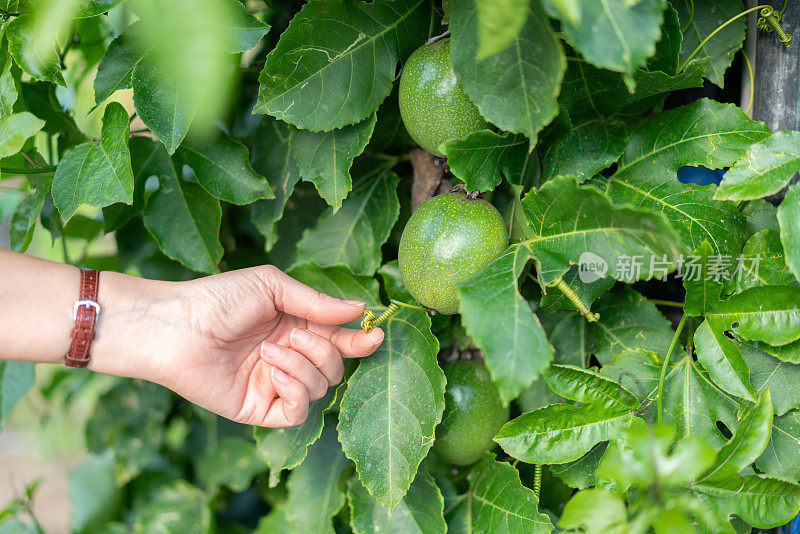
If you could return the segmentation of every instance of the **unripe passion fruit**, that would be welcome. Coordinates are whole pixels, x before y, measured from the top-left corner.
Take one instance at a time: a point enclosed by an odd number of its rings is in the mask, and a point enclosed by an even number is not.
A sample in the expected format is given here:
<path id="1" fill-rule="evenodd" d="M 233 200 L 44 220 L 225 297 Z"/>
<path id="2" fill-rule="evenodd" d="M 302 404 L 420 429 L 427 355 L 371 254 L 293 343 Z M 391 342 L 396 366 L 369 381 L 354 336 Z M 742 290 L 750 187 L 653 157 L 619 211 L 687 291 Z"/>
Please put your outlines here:
<path id="1" fill-rule="evenodd" d="M 420 47 L 409 57 L 404 66 L 399 85 L 399 106 L 404 125 L 409 134 L 420 147 L 433 154 L 443 156 L 439 149 L 440 144 L 450 139 L 462 139 L 476 131 L 488 128 L 488 124 L 482 117 L 455 76 L 450 60 L 450 39 L 444 39 L 433 44 Z"/>
<path id="2" fill-rule="evenodd" d="M 408 291 L 421 303 L 444 314 L 453 314 L 459 311 L 459 299 L 456 285 L 482 269 L 500 255 L 508 246 L 508 235 L 502 216 L 491 204 L 481 199 L 472 199 L 462 192 L 455 192 L 434 197 L 423 204 L 411 216 L 403 232 L 400 243 L 398 259 L 400 274 Z"/>
<path id="3" fill-rule="evenodd" d="M 498 392 L 485 366 L 478 361 L 460 360 L 446 364 L 444 371 L 447 379 L 445 416 L 437 431 L 437 437 L 433 449 L 442 460 L 448 463 L 460 465 L 469 465 L 479 460 L 485 452 L 494 446 L 493 438 L 509 418 L 509 408 L 500 401 Z"/>

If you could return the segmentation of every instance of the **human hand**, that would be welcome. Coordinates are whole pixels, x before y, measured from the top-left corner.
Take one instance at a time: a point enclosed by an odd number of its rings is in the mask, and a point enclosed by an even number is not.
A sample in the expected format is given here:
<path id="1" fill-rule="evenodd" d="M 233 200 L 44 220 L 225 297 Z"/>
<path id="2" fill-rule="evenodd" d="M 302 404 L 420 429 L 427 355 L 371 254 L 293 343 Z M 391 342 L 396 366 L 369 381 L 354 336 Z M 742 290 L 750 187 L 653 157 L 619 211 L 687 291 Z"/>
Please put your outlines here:
<path id="1" fill-rule="evenodd" d="M 368 356 L 383 342 L 384 333 L 376 327 L 369 333 L 337 326 L 358 319 L 365 310 L 365 303 L 341 300 L 318 292 L 293 279 L 272 265 L 229 272 L 176 284 L 177 296 L 173 301 L 182 303 L 185 320 L 171 322 L 147 378 L 168 387 L 187 399 L 220 415 L 241 423 L 270 427 L 286 427 L 302 423 L 307 415 L 309 402 L 324 397 L 328 387 L 341 383 L 344 371 L 343 358 Z"/>

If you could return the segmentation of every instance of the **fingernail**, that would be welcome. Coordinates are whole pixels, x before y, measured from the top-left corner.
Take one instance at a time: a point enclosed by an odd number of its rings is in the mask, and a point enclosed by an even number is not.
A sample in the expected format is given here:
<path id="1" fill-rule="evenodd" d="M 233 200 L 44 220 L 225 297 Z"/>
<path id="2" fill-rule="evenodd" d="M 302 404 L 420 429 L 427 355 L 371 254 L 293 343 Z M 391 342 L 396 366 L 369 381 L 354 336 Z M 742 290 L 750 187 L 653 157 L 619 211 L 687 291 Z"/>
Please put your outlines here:
<path id="1" fill-rule="evenodd" d="M 287 384 L 290 382 L 290 378 L 287 374 L 276 367 L 272 367 L 272 379 L 282 384 Z"/>
<path id="2" fill-rule="evenodd" d="M 382 343 L 384 339 L 385 335 L 383 331 L 381 330 L 374 330 L 379 333 L 378 339 L 374 342 L 372 346 L 376 347 Z"/>
<path id="3" fill-rule="evenodd" d="M 366 305 L 365 303 L 361 301 L 351 300 L 344 300 L 343 302 L 349 305 L 359 307 L 365 307 Z"/>
<path id="4" fill-rule="evenodd" d="M 292 345 L 301 348 L 308 348 L 312 343 L 312 335 L 308 330 L 297 328 L 292 331 L 290 337 Z"/>

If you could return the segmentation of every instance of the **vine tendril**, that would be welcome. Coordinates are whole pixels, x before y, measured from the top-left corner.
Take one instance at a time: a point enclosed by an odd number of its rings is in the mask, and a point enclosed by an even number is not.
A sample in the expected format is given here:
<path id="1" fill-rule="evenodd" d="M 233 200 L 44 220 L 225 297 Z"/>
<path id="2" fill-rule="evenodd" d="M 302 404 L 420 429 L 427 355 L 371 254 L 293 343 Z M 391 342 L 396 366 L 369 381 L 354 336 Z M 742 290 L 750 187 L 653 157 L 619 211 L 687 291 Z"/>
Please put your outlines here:
<path id="1" fill-rule="evenodd" d="M 600 317 L 598 313 L 593 313 L 586 304 L 582 302 L 582 301 L 575 291 L 564 281 L 562 277 L 558 277 L 553 285 L 555 287 L 559 289 L 587 320 L 589 322 L 596 322 Z"/>
<path id="2" fill-rule="evenodd" d="M 764 31 L 776 31 L 779 36 L 779 41 L 788 47 L 792 37 L 784 31 L 780 25 L 780 14 L 776 13 L 772 7 L 767 5 L 759 5 L 752 8 L 747 9 L 732 17 L 720 25 L 705 38 L 698 45 L 680 66 L 677 71 L 678 74 L 682 73 L 688 64 L 707 43 L 711 39 L 719 32 L 734 21 L 752 12 L 761 10 L 761 17 L 757 24 L 757 28 Z"/>
<path id="3" fill-rule="evenodd" d="M 775 31 L 778 36 L 778 40 L 788 48 L 792 39 L 791 35 L 785 32 L 780 24 L 781 16 L 781 12 L 777 12 L 770 6 L 766 6 L 761 9 L 760 16 L 757 22 L 757 27 L 759 30 L 768 32 Z"/>
<path id="4" fill-rule="evenodd" d="M 400 307 L 404 307 L 424 311 L 424 307 L 408 304 L 394 299 L 390 299 L 390 304 L 386 308 L 383 313 L 376 317 L 374 313 L 369 309 L 365 310 L 360 326 L 366 332 L 370 332 L 372 328 L 381 324 L 391 317 Z"/>

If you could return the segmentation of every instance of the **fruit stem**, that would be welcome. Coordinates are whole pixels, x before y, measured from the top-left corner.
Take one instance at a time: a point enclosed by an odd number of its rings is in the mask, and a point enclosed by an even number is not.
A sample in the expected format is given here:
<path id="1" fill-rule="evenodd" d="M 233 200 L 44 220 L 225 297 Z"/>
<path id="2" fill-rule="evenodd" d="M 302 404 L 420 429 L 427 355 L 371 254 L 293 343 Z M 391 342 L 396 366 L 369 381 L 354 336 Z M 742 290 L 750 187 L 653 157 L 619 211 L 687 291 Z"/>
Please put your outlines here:
<path id="1" fill-rule="evenodd" d="M 540 495 L 542 479 L 542 474 L 543 468 L 542 464 L 535 464 L 534 469 L 534 473 L 533 490 L 537 497 L 537 499 Z"/>
<path id="2" fill-rule="evenodd" d="M 666 300 L 656 299 L 647 299 L 652 303 L 656 305 L 665 306 L 684 308 L 684 303 L 682 302 Z"/>
<path id="3" fill-rule="evenodd" d="M 390 299 L 390 305 L 386 307 L 385 311 L 380 315 L 376 317 L 370 309 L 365 310 L 363 318 L 360 327 L 366 332 L 370 332 L 372 328 L 379 325 L 388 319 L 401 307 L 425 311 L 426 309 L 422 307 L 406 303 L 392 299 Z"/>
<path id="4" fill-rule="evenodd" d="M 673 353 L 682 332 L 689 314 L 684 314 L 680 320 L 662 365 L 659 380 L 657 394 L 657 417 L 658 423 L 663 423 L 663 417 L 662 408 L 663 406 L 663 392 L 667 369 Z"/>
<path id="5" fill-rule="evenodd" d="M 554 282 L 553 286 L 559 289 L 573 304 L 584 317 L 586 318 L 588 322 L 594 322 L 598 321 L 600 317 L 599 314 L 591 312 L 588 306 L 582 302 L 580 298 L 574 290 L 559 276 Z"/>
<path id="6" fill-rule="evenodd" d="M 449 29 L 443 33 L 439 35 L 431 37 L 425 44 L 426 46 L 431 45 L 437 42 L 446 38 L 450 38 L 451 33 Z"/>

